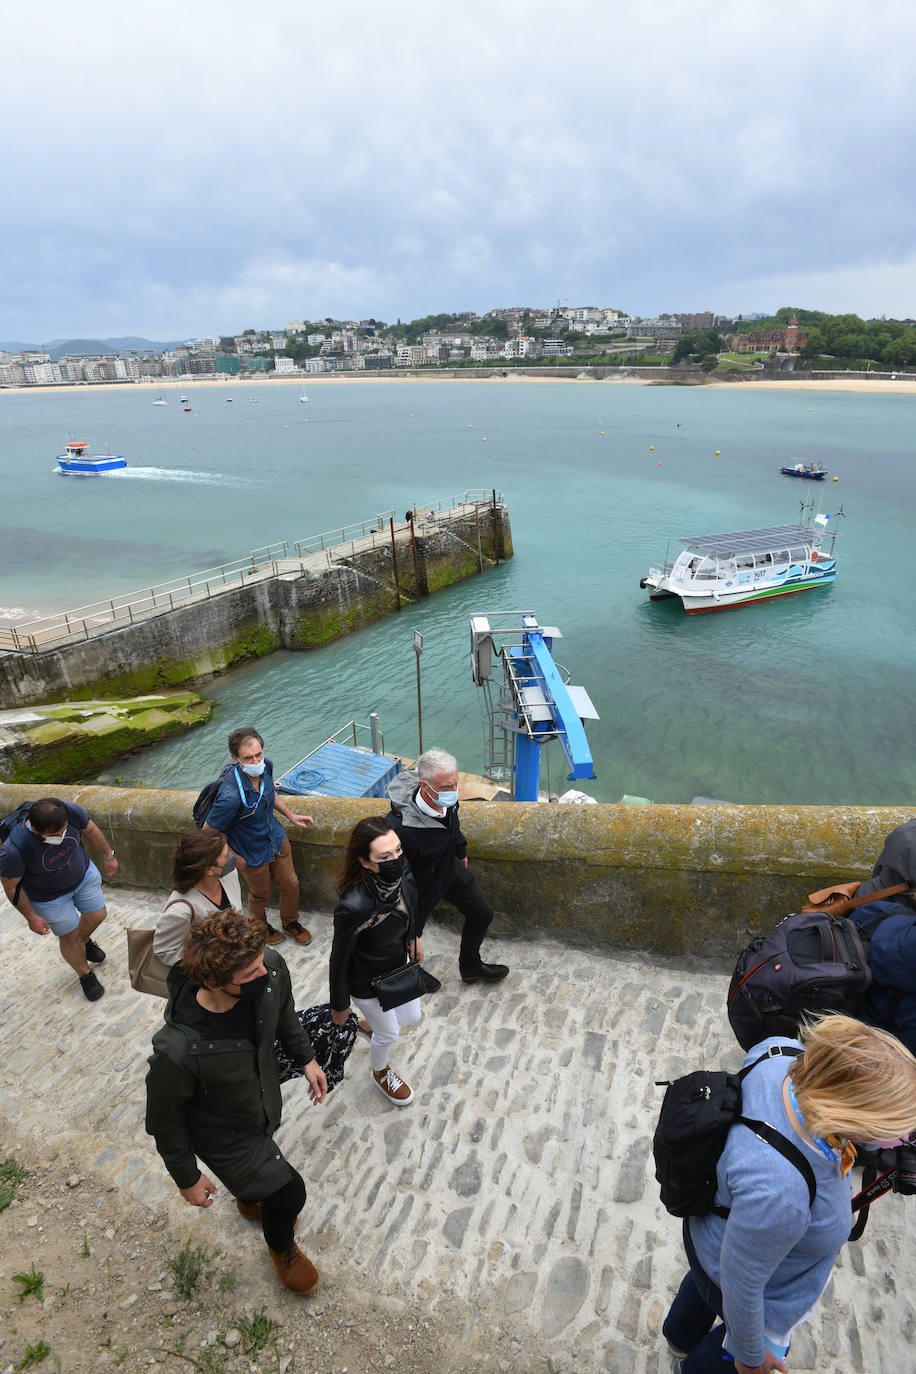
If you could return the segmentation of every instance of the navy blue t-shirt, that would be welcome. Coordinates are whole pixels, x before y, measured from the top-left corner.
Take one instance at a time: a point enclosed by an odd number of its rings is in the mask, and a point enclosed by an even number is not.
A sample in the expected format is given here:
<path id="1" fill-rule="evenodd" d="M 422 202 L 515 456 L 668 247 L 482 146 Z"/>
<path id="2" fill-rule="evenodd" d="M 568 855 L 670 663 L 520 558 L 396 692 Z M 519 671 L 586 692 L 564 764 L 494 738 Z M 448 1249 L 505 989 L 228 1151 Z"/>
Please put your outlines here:
<path id="1" fill-rule="evenodd" d="M 0 876 L 13 881 L 23 880 L 23 889 L 30 900 L 41 902 L 52 900 L 76 889 L 86 874 L 90 861 L 79 835 L 91 822 L 86 810 L 75 804 L 65 803 L 69 821 L 62 843 L 58 845 L 47 844 L 23 822 L 13 832 L 0 849 Z"/>

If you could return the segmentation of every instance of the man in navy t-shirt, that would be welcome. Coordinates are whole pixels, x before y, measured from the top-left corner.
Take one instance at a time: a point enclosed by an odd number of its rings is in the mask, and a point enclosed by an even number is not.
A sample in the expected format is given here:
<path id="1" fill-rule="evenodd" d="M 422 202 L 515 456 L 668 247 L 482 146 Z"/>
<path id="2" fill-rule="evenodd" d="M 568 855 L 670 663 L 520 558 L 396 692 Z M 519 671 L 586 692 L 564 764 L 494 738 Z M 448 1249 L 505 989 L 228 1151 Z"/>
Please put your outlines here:
<path id="1" fill-rule="evenodd" d="M 93 1002 L 105 993 L 102 985 L 88 965 L 103 963 L 106 954 L 91 937 L 107 915 L 101 884 L 101 875 L 82 844 L 85 837 L 104 861 L 106 876 L 112 877 L 119 867 L 113 849 L 83 807 L 53 798 L 44 798 L 32 804 L 27 819 L 16 826 L 0 850 L 0 880 L 11 903 L 16 907 L 34 933 L 57 935 L 62 957 L 77 972 L 84 995 Z"/>
<path id="2" fill-rule="evenodd" d="M 290 842 L 274 813 L 278 813 L 296 827 L 313 828 L 313 817 L 294 814 L 275 792 L 271 760 L 265 757 L 262 737 L 253 727 L 242 727 L 228 735 L 228 747 L 232 762 L 221 771 L 219 788 L 204 827 L 224 832 L 249 889 L 248 914 L 266 925 L 265 944 L 275 944 L 285 937 L 266 921 L 266 907 L 274 882 L 278 887 L 280 915 L 284 933 L 303 945 L 310 943 L 312 935 L 298 922 L 299 884 L 293 863 Z"/>

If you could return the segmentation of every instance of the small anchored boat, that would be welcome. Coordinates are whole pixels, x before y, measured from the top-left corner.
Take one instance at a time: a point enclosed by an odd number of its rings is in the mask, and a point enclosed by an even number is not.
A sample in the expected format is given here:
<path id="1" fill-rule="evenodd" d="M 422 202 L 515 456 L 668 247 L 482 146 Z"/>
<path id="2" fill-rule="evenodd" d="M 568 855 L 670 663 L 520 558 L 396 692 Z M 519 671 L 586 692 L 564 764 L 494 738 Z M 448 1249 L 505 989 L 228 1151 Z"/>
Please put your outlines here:
<path id="1" fill-rule="evenodd" d="M 88 440 L 71 440 L 66 446 L 66 453 L 57 456 L 58 472 L 62 475 L 94 476 L 126 469 L 128 465 L 124 456 L 107 453 L 103 455 L 87 455 Z"/>
<path id="2" fill-rule="evenodd" d="M 828 474 L 828 469 L 819 463 L 810 463 L 796 462 L 790 465 L 783 466 L 780 470 L 783 475 L 810 480 L 824 480 Z"/>
<path id="3" fill-rule="evenodd" d="M 640 581 L 640 587 L 649 591 L 651 601 L 679 597 L 687 614 L 704 613 L 830 586 L 838 573 L 833 548 L 837 530 L 828 523 L 837 518 L 818 513 L 812 517 L 810 504 L 802 507 L 804 523 L 713 535 L 681 537 L 682 551 L 672 563 L 667 558 L 662 567 L 651 567 L 647 576 Z M 829 553 L 821 549 L 824 539 L 830 540 Z"/>

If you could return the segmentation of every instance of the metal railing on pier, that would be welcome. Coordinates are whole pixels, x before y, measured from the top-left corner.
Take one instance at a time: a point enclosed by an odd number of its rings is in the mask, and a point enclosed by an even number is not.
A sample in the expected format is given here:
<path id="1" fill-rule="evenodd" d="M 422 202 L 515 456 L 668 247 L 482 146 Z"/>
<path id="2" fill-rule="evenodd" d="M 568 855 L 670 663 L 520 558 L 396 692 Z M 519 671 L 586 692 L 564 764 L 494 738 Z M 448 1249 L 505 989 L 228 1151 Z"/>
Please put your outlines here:
<path id="1" fill-rule="evenodd" d="M 229 589 L 284 573 L 309 575 L 332 565 L 331 553 L 343 557 L 391 543 L 392 524 L 396 535 L 411 527 L 406 520 L 398 520 L 391 509 L 366 520 L 293 541 L 283 541 L 252 550 L 247 556 L 192 574 L 57 613 L 44 616 L 0 630 L 0 650 L 34 654 L 78 640 L 87 640 L 118 626 L 135 623 L 195 602 L 205 601 Z M 456 515 L 463 507 L 489 507 L 503 503 L 503 493 L 492 489 L 470 489 L 458 495 L 410 508 L 417 523 L 433 523 L 444 514 Z"/>

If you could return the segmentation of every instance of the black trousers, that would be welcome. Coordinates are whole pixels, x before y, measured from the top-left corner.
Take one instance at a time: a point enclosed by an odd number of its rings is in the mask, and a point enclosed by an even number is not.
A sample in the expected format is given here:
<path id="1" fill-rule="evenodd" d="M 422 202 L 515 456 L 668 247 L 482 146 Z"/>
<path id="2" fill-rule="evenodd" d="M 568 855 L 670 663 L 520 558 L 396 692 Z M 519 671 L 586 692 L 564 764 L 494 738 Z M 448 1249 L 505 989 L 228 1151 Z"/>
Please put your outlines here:
<path id="1" fill-rule="evenodd" d="M 470 972 L 479 964 L 481 944 L 495 914 L 471 871 L 455 860 L 454 873 L 448 886 L 442 894 L 442 899 L 456 908 L 464 918 L 459 954 L 459 968 Z"/>
<path id="2" fill-rule="evenodd" d="M 291 1169 L 292 1177 L 283 1187 L 261 1200 L 262 1228 L 265 1240 L 270 1249 L 280 1252 L 288 1250 L 293 1243 L 294 1235 L 293 1223 L 303 1208 L 306 1200 L 306 1190 L 304 1182 L 298 1171 Z"/>

